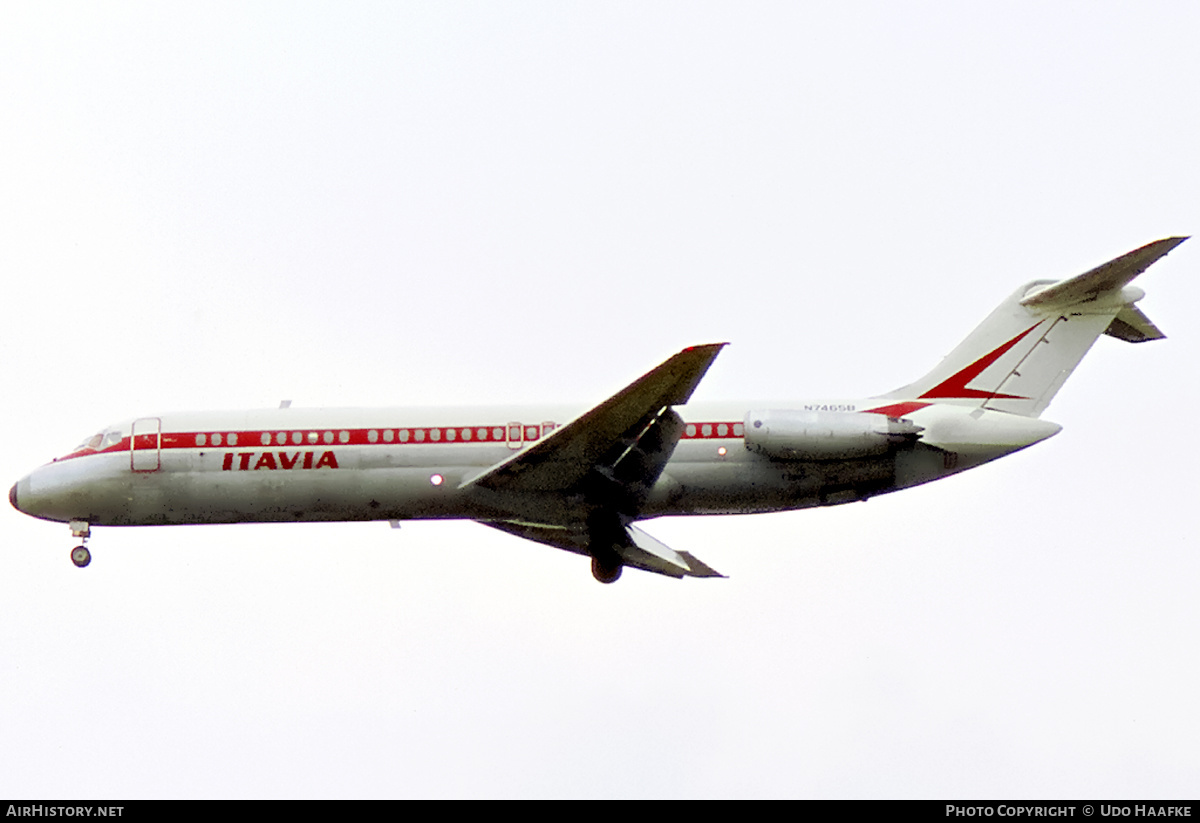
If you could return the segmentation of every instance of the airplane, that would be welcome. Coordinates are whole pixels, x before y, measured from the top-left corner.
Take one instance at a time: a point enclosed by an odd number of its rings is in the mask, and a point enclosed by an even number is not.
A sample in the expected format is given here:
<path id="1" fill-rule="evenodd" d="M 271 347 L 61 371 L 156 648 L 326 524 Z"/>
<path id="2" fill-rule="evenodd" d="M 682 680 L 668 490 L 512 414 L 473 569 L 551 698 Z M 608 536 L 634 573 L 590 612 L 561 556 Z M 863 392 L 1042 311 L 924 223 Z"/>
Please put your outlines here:
<path id="1" fill-rule="evenodd" d="M 107 427 L 69 452 L 20 479 L 10 490 L 10 504 L 27 515 L 68 524 L 81 543 L 70 554 L 75 566 L 88 567 L 90 527 L 269 522 L 465 519 L 590 558 L 593 576 L 612 584 L 627 566 L 672 577 L 723 577 L 689 552 L 672 550 L 637 524 L 661 516 L 768 512 L 844 504 L 941 479 L 1026 448 L 1058 433 L 1062 426 L 1039 417 L 1100 335 L 1138 343 L 1165 337 L 1136 305 L 1145 293 L 1130 282 L 1187 238 L 1160 239 L 1066 281 L 1036 280 L 1019 287 L 929 373 L 904 387 L 868 399 L 824 400 L 783 404 L 727 403 L 684 407 L 725 343 L 688 347 L 583 414 L 560 407 L 321 409 L 290 408 L 163 414 L 129 420 Z"/>

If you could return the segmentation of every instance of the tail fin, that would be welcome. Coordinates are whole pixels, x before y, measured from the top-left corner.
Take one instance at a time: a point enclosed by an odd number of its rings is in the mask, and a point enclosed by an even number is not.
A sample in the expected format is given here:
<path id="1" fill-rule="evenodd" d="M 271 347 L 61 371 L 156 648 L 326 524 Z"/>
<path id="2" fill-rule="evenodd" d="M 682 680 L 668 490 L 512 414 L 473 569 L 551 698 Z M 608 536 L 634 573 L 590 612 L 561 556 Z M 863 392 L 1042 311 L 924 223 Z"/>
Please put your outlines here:
<path id="1" fill-rule="evenodd" d="M 1132 342 L 1141 342 L 1165 337 L 1135 305 L 1145 292 L 1127 284 L 1187 238 L 1173 237 L 1153 242 L 1078 276 L 1059 282 L 1040 280 L 1025 285 L 1007 299 L 930 373 L 913 383 L 883 396 L 910 401 L 942 402 L 979 407 L 1038 418 L 1101 333 Z"/>

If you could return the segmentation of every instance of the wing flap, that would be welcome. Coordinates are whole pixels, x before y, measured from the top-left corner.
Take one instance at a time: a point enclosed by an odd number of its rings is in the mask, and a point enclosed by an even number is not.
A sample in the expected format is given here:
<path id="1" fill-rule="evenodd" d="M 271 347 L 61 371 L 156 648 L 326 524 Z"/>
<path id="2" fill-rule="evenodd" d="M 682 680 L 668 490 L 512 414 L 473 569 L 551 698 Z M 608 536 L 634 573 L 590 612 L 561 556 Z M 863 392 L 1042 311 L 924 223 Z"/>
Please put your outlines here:
<path id="1" fill-rule="evenodd" d="M 660 541 L 633 525 L 624 527 L 625 544 L 615 547 L 624 565 L 678 579 L 685 577 L 725 577 L 689 553 L 672 550 Z M 588 547 L 591 540 L 585 525 L 563 526 L 515 521 L 477 521 L 484 525 L 530 540 L 585 556 L 590 554 Z"/>
<path id="2" fill-rule="evenodd" d="M 625 564 L 638 568 L 678 578 L 687 577 L 725 577 L 689 553 L 674 551 L 660 541 L 633 525 L 629 525 L 625 528 L 631 543 L 619 550 Z"/>

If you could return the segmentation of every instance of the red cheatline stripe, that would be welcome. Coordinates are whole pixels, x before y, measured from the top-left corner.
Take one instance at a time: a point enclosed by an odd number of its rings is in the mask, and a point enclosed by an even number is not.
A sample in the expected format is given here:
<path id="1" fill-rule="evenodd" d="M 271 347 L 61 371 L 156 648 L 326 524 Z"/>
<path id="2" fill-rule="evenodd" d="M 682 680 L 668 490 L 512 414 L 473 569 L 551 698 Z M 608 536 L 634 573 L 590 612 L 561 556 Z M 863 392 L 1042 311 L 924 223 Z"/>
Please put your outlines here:
<path id="1" fill-rule="evenodd" d="M 739 438 L 743 436 L 744 428 L 742 421 L 732 422 L 692 423 L 687 424 L 681 439 L 716 439 Z"/>
<path id="2" fill-rule="evenodd" d="M 861 413 L 872 413 L 885 415 L 889 417 L 899 418 L 934 404 L 910 401 L 870 409 L 866 409 Z"/>
<path id="3" fill-rule="evenodd" d="M 162 432 L 160 449 L 214 449 L 329 448 L 341 446 L 386 446 L 526 442 L 534 442 L 558 428 L 558 423 L 539 424 L 371 429 L 293 429 L 207 432 Z M 717 439 L 742 436 L 743 424 L 739 422 L 689 423 L 681 439 Z M 102 449 L 81 449 L 58 459 L 63 460 L 103 453 L 126 452 L 130 451 L 130 437 Z M 157 434 L 137 435 L 137 450 L 154 449 Z"/>

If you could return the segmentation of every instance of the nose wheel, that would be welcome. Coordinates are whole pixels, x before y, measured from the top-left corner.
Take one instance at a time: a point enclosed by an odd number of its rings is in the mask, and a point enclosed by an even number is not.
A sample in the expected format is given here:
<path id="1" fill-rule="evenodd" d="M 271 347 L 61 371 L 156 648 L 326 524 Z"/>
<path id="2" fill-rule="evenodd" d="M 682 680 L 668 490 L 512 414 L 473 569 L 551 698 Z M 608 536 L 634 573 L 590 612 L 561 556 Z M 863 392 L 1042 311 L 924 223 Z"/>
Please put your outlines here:
<path id="1" fill-rule="evenodd" d="M 72 536 L 81 538 L 82 543 L 71 551 L 71 560 L 78 568 L 83 568 L 89 565 L 91 561 L 91 554 L 89 550 L 86 546 L 87 541 L 90 536 L 90 527 L 88 523 L 83 521 L 70 521 L 70 525 Z"/>

